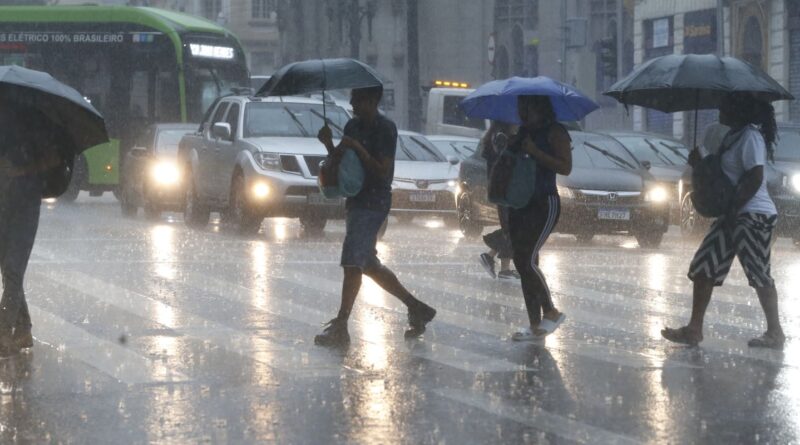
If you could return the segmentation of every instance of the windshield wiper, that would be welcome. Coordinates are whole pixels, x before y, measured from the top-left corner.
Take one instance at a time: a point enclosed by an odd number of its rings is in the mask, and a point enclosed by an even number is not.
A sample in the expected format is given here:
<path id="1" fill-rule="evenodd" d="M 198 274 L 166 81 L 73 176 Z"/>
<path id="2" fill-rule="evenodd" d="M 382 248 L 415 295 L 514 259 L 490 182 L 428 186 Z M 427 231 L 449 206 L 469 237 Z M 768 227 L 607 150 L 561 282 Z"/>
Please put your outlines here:
<path id="1" fill-rule="evenodd" d="M 304 137 L 309 137 L 309 133 L 308 132 L 305 128 L 302 123 L 292 111 L 286 106 L 282 108 L 290 115 L 292 119 L 296 124 L 302 133 Z"/>
<path id="2" fill-rule="evenodd" d="M 688 160 L 688 158 L 675 147 L 669 145 L 663 142 L 660 142 L 660 144 L 672 152 L 679 157 L 684 160 Z"/>
<path id="3" fill-rule="evenodd" d="M 669 165 L 676 165 L 670 160 L 662 153 L 658 149 L 653 143 L 646 139 L 645 140 L 646 143 L 652 151 L 656 154 L 656 156 Z"/>
<path id="4" fill-rule="evenodd" d="M 343 134 L 344 133 L 343 128 L 333 122 L 322 114 L 317 111 L 318 110 L 310 109 L 310 112 L 316 116 L 322 119 L 327 124 L 331 126 L 338 131 Z"/>
<path id="5" fill-rule="evenodd" d="M 446 161 L 442 159 L 440 154 L 426 146 L 412 137 L 413 138 L 410 138 L 413 142 L 431 155 L 434 159 L 435 160 L 441 162 L 442 162 Z"/>
<path id="6" fill-rule="evenodd" d="M 636 167 L 624 159 L 618 156 L 588 142 L 584 142 L 584 145 L 595 150 L 599 152 L 611 160 L 619 166 L 624 168 L 626 167 L 633 170 L 636 170 Z"/>

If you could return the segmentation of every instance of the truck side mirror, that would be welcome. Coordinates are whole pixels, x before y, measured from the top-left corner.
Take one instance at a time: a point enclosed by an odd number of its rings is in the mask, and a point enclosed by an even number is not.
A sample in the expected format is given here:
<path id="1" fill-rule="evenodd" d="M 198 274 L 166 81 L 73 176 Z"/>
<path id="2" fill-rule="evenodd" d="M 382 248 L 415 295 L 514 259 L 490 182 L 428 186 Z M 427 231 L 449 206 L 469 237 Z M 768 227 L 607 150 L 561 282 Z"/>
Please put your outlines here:
<path id="1" fill-rule="evenodd" d="M 644 169 L 649 170 L 652 168 L 652 165 L 650 161 L 644 160 L 646 161 L 642 161 L 641 164 Z"/>
<path id="2" fill-rule="evenodd" d="M 212 129 L 212 134 L 215 138 L 225 140 L 229 140 L 231 136 L 231 127 L 229 123 L 222 122 L 218 122 L 213 124 Z"/>
<path id="3" fill-rule="evenodd" d="M 456 165 L 459 164 L 460 160 L 457 156 L 452 155 L 448 155 L 446 158 L 448 162 L 452 165 Z"/>

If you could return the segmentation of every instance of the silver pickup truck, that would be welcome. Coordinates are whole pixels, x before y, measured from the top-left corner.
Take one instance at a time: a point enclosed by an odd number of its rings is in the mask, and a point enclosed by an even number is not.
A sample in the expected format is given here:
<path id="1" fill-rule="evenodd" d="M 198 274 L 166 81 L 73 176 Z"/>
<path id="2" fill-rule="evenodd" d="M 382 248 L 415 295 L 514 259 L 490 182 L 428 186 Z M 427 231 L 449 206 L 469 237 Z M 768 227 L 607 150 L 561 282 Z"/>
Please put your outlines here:
<path id="1" fill-rule="evenodd" d="M 326 157 L 326 150 L 316 137 L 318 131 L 323 125 L 323 102 L 314 99 L 293 97 L 275 98 L 262 98 L 242 96 L 228 96 L 217 100 L 209 110 L 198 131 L 184 136 L 180 143 L 179 158 L 186 177 L 184 219 L 187 225 L 198 228 L 208 225 L 210 212 L 217 211 L 222 214 L 223 221 L 232 225 L 241 233 L 257 233 L 264 217 L 298 217 L 306 232 L 322 232 L 328 219 L 341 218 L 344 213 L 342 200 L 326 200 L 320 195 L 316 182 L 320 162 Z M 337 140 L 340 136 L 349 116 L 345 110 L 335 104 L 327 104 L 326 116 Z"/>

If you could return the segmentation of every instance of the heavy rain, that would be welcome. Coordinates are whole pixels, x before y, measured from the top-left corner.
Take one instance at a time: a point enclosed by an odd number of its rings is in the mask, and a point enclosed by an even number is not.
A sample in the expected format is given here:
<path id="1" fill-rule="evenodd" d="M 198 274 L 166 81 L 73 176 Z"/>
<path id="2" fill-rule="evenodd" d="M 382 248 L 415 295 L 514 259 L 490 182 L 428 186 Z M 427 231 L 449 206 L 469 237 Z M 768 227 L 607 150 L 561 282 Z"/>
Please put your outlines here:
<path id="1" fill-rule="evenodd" d="M 0 443 L 467 444 L 800 443 L 800 307 L 795 298 L 800 287 L 800 101 L 800 2 L 790 0 L 99 0 L 0 0 Z"/>

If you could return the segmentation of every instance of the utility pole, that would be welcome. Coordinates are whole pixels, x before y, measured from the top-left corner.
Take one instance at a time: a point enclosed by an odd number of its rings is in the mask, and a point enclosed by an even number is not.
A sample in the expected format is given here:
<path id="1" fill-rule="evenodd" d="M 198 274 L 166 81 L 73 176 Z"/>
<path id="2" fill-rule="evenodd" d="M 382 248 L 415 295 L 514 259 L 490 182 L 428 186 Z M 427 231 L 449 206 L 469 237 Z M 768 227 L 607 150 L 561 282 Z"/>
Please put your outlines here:
<path id="1" fill-rule="evenodd" d="M 717 32 L 717 52 L 720 57 L 724 56 L 725 49 L 725 45 L 724 18 L 724 13 L 723 0 L 717 0 L 717 4 L 716 8 L 717 12 L 716 22 Z"/>
<path id="2" fill-rule="evenodd" d="M 418 0 L 407 0 L 407 42 L 408 80 L 407 84 L 408 106 L 408 128 L 414 131 L 419 131 L 421 126 L 422 101 L 420 94 L 419 40 L 418 37 Z"/>
<path id="3" fill-rule="evenodd" d="M 359 59 L 360 54 L 361 30 L 361 11 L 360 0 L 350 0 L 350 4 L 348 8 L 350 24 L 349 28 L 350 48 L 350 57 L 354 59 Z"/>
<path id="4" fill-rule="evenodd" d="M 616 43 L 616 62 L 617 80 L 622 79 L 626 73 L 624 71 L 624 62 L 623 57 L 625 48 L 624 39 L 624 0 L 616 0 L 616 31 L 617 36 Z"/>
<path id="5" fill-rule="evenodd" d="M 560 63 L 560 80 L 566 83 L 567 69 L 567 41 L 568 37 L 567 35 L 568 31 L 567 26 L 567 0 L 562 0 L 560 8 L 561 45 L 560 52 L 561 65 Z"/>

